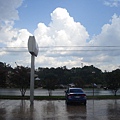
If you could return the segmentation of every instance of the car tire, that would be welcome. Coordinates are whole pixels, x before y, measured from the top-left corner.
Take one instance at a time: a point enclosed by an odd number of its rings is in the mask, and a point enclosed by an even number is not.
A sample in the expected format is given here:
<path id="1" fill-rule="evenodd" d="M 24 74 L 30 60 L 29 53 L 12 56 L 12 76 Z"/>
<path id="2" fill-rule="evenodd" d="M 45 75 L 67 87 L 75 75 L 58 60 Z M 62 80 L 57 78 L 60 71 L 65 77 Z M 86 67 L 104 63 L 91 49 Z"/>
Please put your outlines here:
<path id="1" fill-rule="evenodd" d="M 66 105 L 69 105 L 69 103 L 66 99 Z"/>
<path id="2" fill-rule="evenodd" d="M 84 105 L 86 105 L 86 102 L 84 102 Z"/>

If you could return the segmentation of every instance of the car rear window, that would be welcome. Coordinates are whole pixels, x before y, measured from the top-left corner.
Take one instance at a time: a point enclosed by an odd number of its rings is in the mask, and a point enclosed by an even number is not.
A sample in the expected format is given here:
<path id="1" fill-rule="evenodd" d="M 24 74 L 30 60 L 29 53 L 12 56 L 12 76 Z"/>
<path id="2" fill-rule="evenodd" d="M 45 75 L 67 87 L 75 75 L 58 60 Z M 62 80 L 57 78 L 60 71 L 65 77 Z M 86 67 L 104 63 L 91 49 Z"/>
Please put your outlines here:
<path id="1" fill-rule="evenodd" d="M 82 93 L 84 92 L 80 89 L 70 89 L 70 92 L 73 93 L 80 92 L 78 93 Z"/>

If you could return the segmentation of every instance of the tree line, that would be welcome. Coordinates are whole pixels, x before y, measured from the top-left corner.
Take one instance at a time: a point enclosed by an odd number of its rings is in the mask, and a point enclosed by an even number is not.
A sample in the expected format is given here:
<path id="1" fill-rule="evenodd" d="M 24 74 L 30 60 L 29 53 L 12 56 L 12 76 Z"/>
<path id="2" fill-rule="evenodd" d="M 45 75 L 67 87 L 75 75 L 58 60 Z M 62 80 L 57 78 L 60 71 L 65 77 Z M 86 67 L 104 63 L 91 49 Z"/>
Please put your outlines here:
<path id="1" fill-rule="evenodd" d="M 66 66 L 54 68 L 54 67 L 49 68 L 45 67 L 47 68 L 37 67 L 39 68 L 35 70 L 35 76 L 40 79 L 39 81 L 35 81 L 35 87 L 41 87 L 45 88 L 49 91 L 49 95 L 53 94 L 52 93 L 52 90 L 69 85 L 72 83 L 73 84 L 77 87 L 83 87 L 81 88 L 90 87 L 94 87 L 94 84 L 100 85 L 101 87 L 105 87 L 106 89 L 110 89 L 114 91 L 114 95 L 116 95 L 117 92 L 120 87 L 120 69 L 117 69 L 111 72 L 105 72 L 107 71 L 102 72 L 99 68 L 97 68 L 92 65 L 90 66 L 85 66 L 81 68 L 79 67 L 74 67 L 70 69 L 69 70 Z M 26 91 L 26 89 L 30 88 L 30 68 L 28 67 L 21 66 L 17 66 L 14 68 L 13 68 L 8 64 L 1 62 L 0 63 L 0 87 L 3 88 L 19 88 L 21 92 L 21 95 L 24 96 Z"/>

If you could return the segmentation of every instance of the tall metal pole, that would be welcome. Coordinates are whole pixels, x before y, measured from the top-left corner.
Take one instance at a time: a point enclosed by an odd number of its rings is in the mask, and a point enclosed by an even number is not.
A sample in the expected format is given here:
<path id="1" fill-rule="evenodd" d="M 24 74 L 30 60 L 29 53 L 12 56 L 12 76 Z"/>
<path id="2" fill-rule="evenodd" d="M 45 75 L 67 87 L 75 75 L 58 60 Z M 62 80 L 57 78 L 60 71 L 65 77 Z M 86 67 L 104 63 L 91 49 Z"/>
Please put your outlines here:
<path id="1" fill-rule="evenodd" d="M 33 55 L 31 55 L 31 72 L 30 85 L 30 100 L 31 106 L 34 102 L 33 103 L 34 100 L 34 66 L 35 56 Z"/>
<path id="2" fill-rule="evenodd" d="M 94 81 L 93 83 L 93 98 L 94 96 Z"/>
<path id="3" fill-rule="evenodd" d="M 38 44 L 37 44 L 34 36 L 29 36 L 28 43 L 28 51 L 30 52 L 31 56 L 31 70 L 30 83 L 30 100 L 31 106 L 33 104 L 34 100 L 34 68 L 35 70 L 34 66 L 35 56 L 37 57 L 39 49 L 38 46 Z"/>
<path id="4" fill-rule="evenodd" d="M 94 84 L 95 80 L 94 82 L 95 77 L 94 79 L 95 75 L 95 71 L 92 72 L 93 76 L 93 98 L 94 96 Z"/>

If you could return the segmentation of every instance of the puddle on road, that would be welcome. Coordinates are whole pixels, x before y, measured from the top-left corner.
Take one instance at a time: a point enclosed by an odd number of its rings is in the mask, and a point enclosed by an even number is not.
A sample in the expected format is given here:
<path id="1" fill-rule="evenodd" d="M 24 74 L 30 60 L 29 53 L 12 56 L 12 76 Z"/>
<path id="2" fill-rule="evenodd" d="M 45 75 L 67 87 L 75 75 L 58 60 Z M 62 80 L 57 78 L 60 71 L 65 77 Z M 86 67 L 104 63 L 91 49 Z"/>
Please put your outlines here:
<path id="1" fill-rule="evenodd" d="M 119 117 L 120 119 L 120 100 L 88 100 L 86 106 L 82 105 L 66 105 L 64 100 L 48 101 L 42 100 L 44 101 L 34 101 L 34 105 L 32 106 L 30 106 L 30 101 L 28 100 L 23 101 L 17 100 L 0 100 L 0 120 L 23 120 L 21 119 L 30 120 L 74 120 L 72 119 L 77 120 L 118 120 Z"/>

